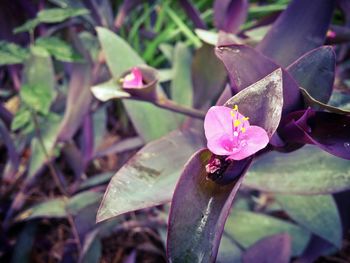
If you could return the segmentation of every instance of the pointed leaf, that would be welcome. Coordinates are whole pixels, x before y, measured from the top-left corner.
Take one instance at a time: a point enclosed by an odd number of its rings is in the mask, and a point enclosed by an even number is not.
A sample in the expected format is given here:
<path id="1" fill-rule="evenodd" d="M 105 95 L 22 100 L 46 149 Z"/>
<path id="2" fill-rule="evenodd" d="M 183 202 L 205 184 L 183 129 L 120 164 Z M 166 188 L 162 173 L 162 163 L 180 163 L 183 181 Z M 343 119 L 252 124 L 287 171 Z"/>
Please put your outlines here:
<path id="1" fill-rule="evenodd" d="M 157 108 L 149 103 L 136 101 L 123 101 L 123 103 L 126 108 L 135 128 L 145 141 L 150 141 L 160 137 L 177 128 L 178 123 L 175 114 L 162 109 Z M 120 78 L 122 74 L 134 66 L 144 64 L 144 62 L 132 48 L 121 38 L 107 29 L 103 28 L 97 28 L 98 35 L 103 51 L 104 51 L 109 69 L 115 79 Z M 162 122 L 162 126 L 158 124 Z"/>
<path id="2" fill-rule="evenodd" d="M 239 112 L 245 116 L 249 117 L 250 124 L 260 126 L 266 130 L 270 138 L 272 137 L 278 126 L 281 118 L 283 104 L 282 85 L 282 69 L 278 69 L 273 72 L 262 79 L 241 91 L 226 102 L 224 106 L 233 107 L 238 104 Z"/>
<path id="3" fill-rule="evenodd" d="M 327 104 L 321 102 L 313 98 L 305 89 L 301 88 L 300 89 L 300 90 L 303 95 L 305 103 L 309 106 L 313 108 L 320 109 L 334 113 L 343 114 L 350 114 L 350 110 L 348 109 L 344 109 Z"/>
<path id="4" fill-rule="evenodd" d="M 279 68 L 279 66 L 269 59 L 254 49 L 243 45 L 232 45 L 228 46 L 224 46 L 216 48 L 216 54 L 223 62 L 228 72 L 234 92 L 238 92 L 253 84 Z M 301 95 L 297 84 L 293 79 L 286 71 L 282 69 L 283 81 L 283 100 L 284 98 L 283 112 L 285 113 L 300 107 L 301 99 Z"/>
<path id="5" fill-rule="evenodd" d="M 248 248 L 262 238 L 276 234 L 283 233 L 288 233 L 292 240 L 292 255 L 299 255 L 305 248 L 310 238 L 310 233 L 298 226 L 267 215 L 245 211 L 238 210 L 234 210 L 228 219 L 225 228 L 225 232 L 229 234 L 236 241 L 245 248 Z"/>
<path id="6" fill-rule="evenodd" d="M 222 233 L 233 200 L 238 190 L 243 178 L 243 176 L 251 161 L 243 160 L 244 165 L 237 165 L 237 169 L 234 171 L 235 164 L 233 164 L 232 172 L 237 174 L 236 180 L 228 184 L 220 185 L 207 178 L 207 173 L 205 167 L 212 155 L 208 150 L 204 149 L 199 151 L 194 154 L 186 165 L 174 192 L 169 219 L 167 251 L 168 258 L 170 262 L 214 262 L 217 254 Z"/>
<path id="7" fill-rule="evenodd" d="M 180 0 L 179 2 L 189 18 L 190 18 L 196 28 L 199 28 L 206 29 L 206 25 L 202 18 L 201 17 L 201 13 L 196 9 L 195 5 L 190 2 L 192 1 L 186 0 Z"/>
<path id="8" fill-rule="evenodd" d="M 333 84 L 335 73 L 335 54 L 332 47 L 328 46 L 324 46 L 313 50 L 309 52 L 296 61 L 291 65 L 287 69 L 288 71 L 298 84 L 300 86 L 304 89 L 315 99 L 320 102 L 327 103 L 332 93 L 333 88 Z"/>
<path id="9" fill-rule="evenodd" d="M 224 31 L 232 33 L 236 33 L 245 20 L 247 15 L 249 4 L 247 0 L 216 0 L 214 3 L 214 22 L 217 28 Z"/>
<path id="10" fill-rule="evenodd" d="M 340 248 L 342 239 L 342 226 L 336 204 L 332 196 L 328 195 L 296 196 L 298 195 L 277 195 L 276 197 L 277 201 L 281 204 L 284 210 L 293 220 L 306 228 L 315 234 L 329 241 L 337 247 Z"/>
<path id="11" fill-rule="evenodd" d="M 282 123 L 282 128 L 280 133 L 281 137 L 287 141 L 292 142 L 313 144 L 335 156 L 350 160 L 350 115 L 346 115 L 334 113 L 318 111 L 314 111 L 310 109 L 292 113 L 285 118 L 285 127 Z"/>
<path id="12" fill-rule="evenodd" d="M 222 91 L 224 86 L 226 82 L 227 75 L 226 71 L 224 67 L 220 61 L 215 55 L 213 46 L 207 44 L 203 44 L 202 47 L 196 50 L 192 63 L 192 78 L 193 88 L 195 96 L 193 98 L 193 107 L 198 108 L 202 107 L 206 108 L 210 105 L 213 100 L 217 98 Z"/>
<path id="13" fill-rule="evenodd" d="M 244 253 L 243 258 L 243 262 L 256 263 L 264 262 L 265 263 L 276 263 L 274 262 L 283 263 L 289 263 L 291 254 L 291 237 L 287 234 L 278 234 L 268 237 L 264 238 L 260 240 L 253 245 Z"/>
<path id="14" fill-rule="evenodd" d="M 114 98 L 119 98 L 119 99 L 132 97 L 131 96 L 131 95 L 123 90 L 119 86 L 114 79 L 109 80 L 109 81 L 95 85 L 91 87 L 91 91 L 96 98 L 104 102 Z"/>
<path id="15" fill-rule="evenodd" d="M 271 58 L 280 65 L 284 67 L 288 66 L 303 54 L 322 45 L 325 39 L 327 30 L 330 23 L 335 5 L 335 0 L 329 0 L 319 1 L 317 0 L 293 0 L 282 14 L 278 18 L 274 23 L 272 27 L 263 40 L 258 44 L 257 49 L 267 56 Z"/>
<path id="16" fill-rule="evenodd" d="M 55 37 L 41 37 L 36 40 L 35 45 L 41 47 L 45 49 L 53 56 L 58 60 L 68 62 L 83 62 L 82 58 L 79 53 L 78 53 L 67 43 L 59 38 Z"/>
<path id="17" fill-rule="evenodd" d="M 143 147 L 133 158 L 118 171 L 109 184 L 98 212 L 97 217 L 97 222 L 128 212 L 165 203 L 170 201 L 177 181 L 184 164 L 194 151 L 202 147 L 201 135 L 191 131 L 174 131 L 168 135 Z"/>
<path id="18" fill-rule="evenodd" d="M 244 182 L 246 186 L 263 191 L 279 193 L 294 194 L 322 194 L 339 192 L 350 188 L 350 178 L 349 161 L 338 158 L 322 151 L 313 146 L 305 146 L 301 149 L 290 153 L 283 153 L 273 152 L 261 157 L 254 162 Z"/>
<path id="19" fill-rule="evenodd" d="M 62 122 L 60 126 L 59 138 L 62 140 L 68 140 L 72 138 L 82 123 L 83 119 L 88 112 L 90 108 L 90 104 L 92 99 L 90 88 L 91 80 L 90 76 L 91 74 L 91 67 L 87 64 L 74 64 L 71 72 L 71 76 L 69 85 L 69 89 L 67 97 L 66 108 Z"/>

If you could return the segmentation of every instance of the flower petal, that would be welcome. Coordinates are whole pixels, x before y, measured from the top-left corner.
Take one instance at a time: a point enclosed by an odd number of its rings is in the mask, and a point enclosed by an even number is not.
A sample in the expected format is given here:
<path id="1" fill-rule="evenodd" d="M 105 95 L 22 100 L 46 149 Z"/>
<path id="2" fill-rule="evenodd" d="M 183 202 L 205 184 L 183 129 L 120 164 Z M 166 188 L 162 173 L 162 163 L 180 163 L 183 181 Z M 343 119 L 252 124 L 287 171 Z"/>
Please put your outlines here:
<path id="1" fill-rule="evenodd" d="M 231 155 L 233 152 L 232 148 L 233 142 L 232 138 L 233 136 L 228 134 L 224 134 L 220 136 L 213 137 L 209 140 L 208 141 L 207 146 L 209 150 L 213 153 L 217 155 L 224 156 Z M 239 150 L 238 148 L 235 152 Z"/>
<path id="2" fill-rule="evenodd" d="M 228 159 L 237 160 L 241 160 L 252 155 L 262 149 L 268 144 L 269 140 L 269 138 L 266 131 L 262 128 L 258 126 L 250 126 L 247 130 L 244 135 L 245 136 L 246 144 L 243 148 L 242 146 L 239 152 L 233 153 L 229 155 Z"/>
<path id="3" fill-rule="evenodd" d="M 208 111 L 205 117 L 204 124 L 205 135 L 208 141 L 208 142 L 213 138 L 218 138 L 224 135 L 230 135 L 233 133 L 232 128 L 232 123 L 231 110 L 229 107 L 221 106 L 212 106 Z M 240 118 L 241 118 L 245 117 L 239 113 L 238 112 Z"/>
<path id="4" fill-rule="evenodd" d="M 142 77 L 142 73 L 140 69 L 136 67 L 134 67 L 129 74 L 126 75 L 123 82 L 123 88 L 139 88 L 143 87 Z"/>

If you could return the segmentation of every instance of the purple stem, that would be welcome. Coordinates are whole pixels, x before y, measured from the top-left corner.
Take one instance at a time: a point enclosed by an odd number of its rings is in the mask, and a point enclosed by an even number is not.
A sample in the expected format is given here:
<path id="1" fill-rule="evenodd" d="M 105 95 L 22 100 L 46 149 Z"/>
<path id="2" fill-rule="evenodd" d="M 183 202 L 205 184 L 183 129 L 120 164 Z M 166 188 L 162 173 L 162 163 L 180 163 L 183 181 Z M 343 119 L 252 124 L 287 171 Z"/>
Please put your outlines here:
<path id="1" fill-rule="evenodd" d="M 82 149 L 84 168 L 91 159 L 93 155 L 94 143 L 94 139 L 93 126 L 92 121 L 91 114 L 87 114 L 84 119 L 83 127 L 82 144 Z"/>

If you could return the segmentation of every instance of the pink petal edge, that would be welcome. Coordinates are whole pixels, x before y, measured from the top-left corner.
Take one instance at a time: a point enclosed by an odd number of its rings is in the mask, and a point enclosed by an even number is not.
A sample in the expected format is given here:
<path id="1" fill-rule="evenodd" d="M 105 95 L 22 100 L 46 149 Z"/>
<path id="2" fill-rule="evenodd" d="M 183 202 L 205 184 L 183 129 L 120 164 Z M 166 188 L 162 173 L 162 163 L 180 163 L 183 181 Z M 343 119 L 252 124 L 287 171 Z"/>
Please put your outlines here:
<path id="1" fill-rule="evenodd" d="M 269 142 L 269 138 L 266 131 L 262 128 L 258 126 L 250 126 L 245 133 L 245 134 L 247 145 L 243 147 L 240 151 L 229 155 L 227 159 L 236 160 L 241 160 L 254 154 L 260 150 L 266 147 L 266 146 Z"/>

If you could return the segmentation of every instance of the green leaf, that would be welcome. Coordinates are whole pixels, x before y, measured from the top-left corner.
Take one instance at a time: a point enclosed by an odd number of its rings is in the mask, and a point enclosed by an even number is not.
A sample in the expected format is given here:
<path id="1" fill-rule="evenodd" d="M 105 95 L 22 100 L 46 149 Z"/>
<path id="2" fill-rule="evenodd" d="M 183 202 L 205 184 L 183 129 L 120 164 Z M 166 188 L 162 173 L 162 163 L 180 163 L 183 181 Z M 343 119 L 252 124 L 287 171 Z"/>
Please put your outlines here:
<path id="1" fill-rule="evenodd" d="M 36 26 L 40 24 L 40 21 L 36 18 L 29 20 L 24 23 L 24 24 L 20 26 L 15 28 L 13 31 L 14 34 L 30 31 L 32 31 L 34 30 Z"/>
<path id="2" fill-rule="evenodd" d="M 58 8 L 53 8 L 51 9 L 47 9 L 43 10 L 38 13 L 37 18 L 40 22 L 45 23 L 58 23 L 70 18 L 89 14 L 88 10 L 84 8 L 64 8 L 66 9 Z"/>
<path id="3" fill-rule="evenodd" d="M 227 81 L 227 72 L 223 64 L 217 57 L 215 54 L 213 46 L 207 44 L 203 44 L 202 47 L 196 50 L 194 55 L 193 60 L 191 67 L 192 74 L 193 90 L 194 95 L 193 106 L 196 108 L 202 108 L 207 109 L 211 105 L 212 101 L 216 100 L 222 92 L 225 85 Z"/>
<path id="4" fill-rule="evenodd" d="M 171 91 L 172 99 L 178 103 L 183 105 L 190 106 L 192 105 L 192 98 L 193 94 L 191 74 L 191 66 L 192 56 L 190 51 L 188 47 L 183 43 L 180 42 L 176 44 L 174 52 L 173 71 L 173 78 L 171 87 Z"/>
<path id="5" fill-rule="evenodd" d="M 81 183 L 79 187 L 79 190 L 82 190 L 94 187 L 95 186 L 103 184 L 108 183 L 114 174 L 115 173 L 107 172 L 109 173 L 98 174 L 94 176 L 90 177 Z"/>
<path id="6" fill-rule="evenodd" d="M 92 206 L 90 205 L 96 204 L 100 201 L 102 197 L 102 193 L 96 192 L 86 191 L 75 195 L 69 199 L 65 197 L 58 198 L 54 198 L 43 202 L 39 204 L 35 205 L 21 213 L 16 217 L 16 221 L 31 220 L 31 219 L 48 217 L 49 218 L 60 218 L 65 217 L 69 214 L 77 215 L 86 208 Z"/>
<path id="7" fill-rule="evenodd" d="M 350 178 L 349 161 L 344 159 L 338 158 L 320 150 L 314 146 L 308 145 L 299 150 L 289 153 L 281 153 L 275 152 L 269 153 L 257 159 L 250 168 L 243 184 L 251 188 L 269 192 L 289 194 L 323 194 L 339 192 L 350 188 Z"/>
<path id="8" fill-rule="evenodd" d="M 45 37 L 37 39 L 35 45 L 41 47 L 45 49 L 53 56 L 58 60 L 68 62 L 81 62 L 82 58 L 69 44 L 62 40 L 56 37 Z"/>
<path id="9" fill-rule="evenodd" d="M 49 112 L 51 104 L 53 98 L 52 95 L 53 95 L 51 91 L 47 89 L 44 88 L 46 87 L 38 86 L 22 85 L 21 91 L 20 92 L 20 96 L 25 105 L 34 110 L 46 116 Z"/>
<path id="10" fill-rule="evenodd" d="M 103 83 L 100 83 L 91 87 L 91 91 L 95 97 L 99 100 L 104 102 L 115 98 L 129 98 L 131 95 L 123 90 L 119 86 L 114 79 L 112 79 L 108 81 Z"/>
<path id="11" fill-rule="evenodd" d="M 24 127 L 28 125 L 31 121 L 31 112 L 25 107 L 20 107 L 20 108 L 16 113 L 11 123 L 11 130 L 14 131 L 15 131 Z"/>
<path id="12" fill-rule="evenodd" d="M 298 196 L 296 195 L 277 195 L 276 198 L 288 215 L 295 221 L 317 235 L 329 241 L 337 247 L 340 248 L 342 239 L 342 227 L 339 214 L 337 208 L 335 201 L 331 195 Z"/>
<path id="13" fill-rule="evenodd" d="M 270 216 L 246 211 L 234 210 L 231 215 L 227 220 L 225 227 L 225 232 L 228 234 L 241 245 L 246 249 L 262 238 L 280 233 L 288 233 L 292 239 L 292 254 L 297 255 L 301 254 L 306 246 L 310 238 L 310 233 L 295 225 Z"/>
<path id="14" fill-rule="evenodd" d="M 171 200 L 175 186 L 183 166 L 191 155 L 199 148 L 203 147 L 200 134 L 189 131 L 174 131 L 168 135 L 145 146 L 118 171 L 111 180 L 97 214 L 97 222 L 102 221 L 121 214 L 132 211 L 165 203 Z"/>
<path id="15" fill-rule="evenodd" d="M 48 158 L 52 157 L 54 153 L 53 152 L 57 137 L 59 131 L 58 128 L 60 124 L 61 120 L 59 117 L 49 119 L 48 117 L 46 120 L 45 125 L 40 127 L 40 132 L 41 138 L 43 145 L 41 144 L 40 139 L 34 138 L 31 143 L 31 155 L 29 169 L 27 177 L 29 179 L 33 177 L 48 160 Z M 46 152 L 48 155 L 50 156 L 46 156 Z M 45 151 L 43 148 L 44 145 Z"/>
<path id="16" fill-rule="evenodd" d="M 216 261 L 218 263 L 233 263 L 231 262 L 240 263 L 241 261 L 241 256 L 242 252 L 240 248 L 233 242 L 231 238 L 230 238 L 224 233 L 221 239 L 220 245 L 217 258 Z"/>
<path id="17" fill-rule="evenodd" d="M 177 128 L 178 123 L 176 114 L 157 108 L 149 103 L 136 101 L 128 101 L 124 100 L 123 103 L 130 117 L 133 124 L 140 135 L 145 141 L 151 141 L 164 135 Z M 133 49 L 129 46 L 127 42 L 109 30 L 104 28 L 96 28 L 101 45 L 106 57 L 108 67 L 115 79 L 120 78 L 122 74 L 134 66 L 144 64 L 144 62 Z"/>
<path id="18" fill-rule="evenodd" d="M 4 41 L 0 41 L 0 65 L 17 64 L 18 64 L 22 63 L 28 58 L 29 54 L 28 50 L 17 45 L 13 43 L 11 43 Z"/>
<path id="19" fill-rule="evenodd" d="M 52 61 L 49 55 L 46 50 L 40 47 L 31 47 L 31 55 L 25 63 L 24 70 L 24 79 L 22 87 L 20 92 L 20 96 L 23 103 L 28 107 L 44 115 L 48 114 L 51 104 L 55 96 L 55 78 Z"/>
<path id="20" fill-rule="evenodd" d="M 53 8 L 51 9 L 47 9 L 43 10 L 38 13 L 36 18 L 27 21 L 22 25 L 18 27 L 15 28 L 13 32 L 16 34 L 18 33 L 30 31 L 34 30 L 36 26 L 37 26 L 41 23 L 57 23 L 62 22 L 67 19 L 70 18 L 78 16 L 90 14 L 88 10 L 84 8 Z"/>
<path id="21" fill-rule="evenodd" d="M 88 191 L 84 191 L 72 197 L 67 204 L 67 208 L 66 206 L 67 211 L 71 214 L 78 214 L 80 210 L 84 209 L 83 208 L 93 204 L 99 203 L 101 201 L 102 195 L 101 193 L 97 192 Z"/>
<path id="22" fill-rule="evenodd" d="M 47 217 L 54 218 L 61 218 L 66 216 L 65 204 L 65 200 L 62 198 L 56 198 L 41 203 L 30 208 L 21 213 L 17 218 L 16 216 L 16 221 L 31 220 L 31 219 Z"/>

